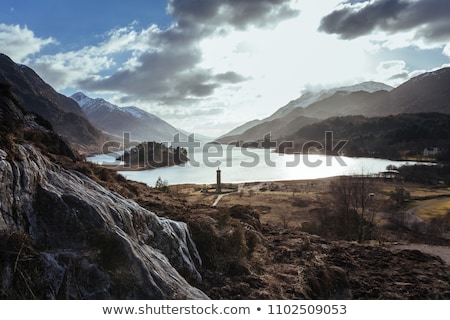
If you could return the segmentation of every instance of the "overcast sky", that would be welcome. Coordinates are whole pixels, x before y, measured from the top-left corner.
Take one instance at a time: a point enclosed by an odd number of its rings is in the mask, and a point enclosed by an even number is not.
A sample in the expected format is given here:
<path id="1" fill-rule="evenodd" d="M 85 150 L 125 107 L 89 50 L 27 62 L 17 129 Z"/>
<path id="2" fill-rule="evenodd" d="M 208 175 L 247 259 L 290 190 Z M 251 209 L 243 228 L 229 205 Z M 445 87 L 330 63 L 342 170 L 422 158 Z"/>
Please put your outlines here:
<path id="1" fill-rule="evenodd" d="M 369 1 L 307 0 L 151 0 L 110 1 L 3 0 L 0 4 L 0 50 L 17 62 L 28 65 L 57 90 L 67 96 L 79 90 L 92 97 L 103 97 L 121 106 L 136 105 L 161 117 L 179 128 L 212 136 L 218 136 L 249 120 L 266 117 L 290 101 L 299 97 L 304 89 L 316 89 L 354 84 L 369 80 L 379 81 L 395 86 L 419 73 L 450 65 L 450 0 L 373 0 Z"/>

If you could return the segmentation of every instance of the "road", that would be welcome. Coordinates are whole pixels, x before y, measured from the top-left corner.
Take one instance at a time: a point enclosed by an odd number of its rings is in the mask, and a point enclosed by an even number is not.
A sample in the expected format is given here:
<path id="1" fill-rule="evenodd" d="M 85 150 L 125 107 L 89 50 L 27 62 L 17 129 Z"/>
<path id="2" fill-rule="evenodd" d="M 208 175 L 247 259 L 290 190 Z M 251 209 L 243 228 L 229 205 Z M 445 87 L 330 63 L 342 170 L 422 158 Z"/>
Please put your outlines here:
<path id="1" fill-rule="evenodd" d="M 432 201 L 416 206 L 407 210 L 406 213 L 410 214 L 414 214 L 417 210 L 425 208 L 430 206 L 434 206 L 442 203 L 449 202 L 450 200 L 449 196 L 444 198 L 438 198 L 433 200 L 435 201 Z"/>

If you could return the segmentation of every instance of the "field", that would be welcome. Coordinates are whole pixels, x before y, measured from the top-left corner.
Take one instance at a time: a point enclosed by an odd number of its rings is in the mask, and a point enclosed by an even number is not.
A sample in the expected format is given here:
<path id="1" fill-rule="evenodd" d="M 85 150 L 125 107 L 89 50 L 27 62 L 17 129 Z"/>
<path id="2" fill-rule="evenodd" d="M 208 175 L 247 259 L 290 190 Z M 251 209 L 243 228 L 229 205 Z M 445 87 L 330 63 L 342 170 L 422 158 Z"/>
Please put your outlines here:
<path id="1" fill-rule="evenodd" d="M 260 215 L 261 223 L 272 223 L 293 226 L 297 226 L 303 222 L 308 221 L 309 210 L 320 205 L 320 197 L 326 195 L 330 179 L 319 179 L 318 180 L 286 181 L 245 183 L 231 186 L 237 190 L 235 192 L 219 195 L 213 192 L 202 192 L 202 186 L 194 185 L 183 185 L 171 186 L 171 191 L 174 191 L 177 196 L 183 198 L 190 204 L 202 204 L 211 206 L 216 202 L 218 197 L 220 197 L 216 205 L 218 207 L 228 207 L 236 205 L 247 205 L 253 207 Z"/>
<path id="2" fill-rule="evenodd" d="M 266 224 L 282 230 L 300 230 L 334 240 L 345 239 L 348 229 L 340 235 L 332 230 L 341 226 L 336 221 L 331 219 L 329 214 L 334 208 L 334 200 L 330 193 L 330 185 L 333 181 L 339 182 L 338 178 L 327 178 L 325 179 L 245 183 L 236 185 L 227 185 L 225 189 L 233 192 L 218 194 L 214 192 L 216 186 L 192 185 L 175 185 L 170 187 L 170 195 L 181 199 L 190 205 L 196 205 L 200 204 L 211 207 L 224 208 L 238 205 L 249 206 L 259 214 L 259 218 L 262 224 Z M 450 263 L 450 257 L 448 247 L 450 243 L 450 188 L 444 186 L 434 187 L 396 181 L 377 179 L 374 185 L 374 195 L 366 209 L 365 218 L 373 227 L 365 240 L 366 244 L 386 247 L 392 250 L 403 248 L 415 249 L 440 256 L 445 262 Z M 398 208 L 392 198 L 392 193 L 399 189 L 406 190 L 410 197 Z M 358 239 L 353 236 L 353 240 Z"/>
<path id="3" fill-rule="evenodd" d="M 326 178 L 324 179 L 265 182 L 244 183 L 236 185 L 227 185 L 228 189 L 237 191 L 219 195 L 214 192 L 214 186 L 190 185 L 179 185 L 171 186 L 171 192 L 191 204 L 200 204 L 221 207 L 228 207 L 236 205 L 248 205 L 254 208 L 260 215 L 261 222 L 295 227 L 314 220 L 314 210 L 329 205 L 330 199 L 329 188 L 330 184 L 335 178 Z M 401 210 L 409 211 L 427 222 L 436 217 L 444 217 L 450 210 L 450 187 L 428 187 L 415 184 L 378 180 L 374 200 L 370 209 L 374 211 L 385 211 L 391 193 L 397 188 L 404 188 L 410 195 L 410 199 Z M 205 192 L 206 188 L 210 192 Z"/>

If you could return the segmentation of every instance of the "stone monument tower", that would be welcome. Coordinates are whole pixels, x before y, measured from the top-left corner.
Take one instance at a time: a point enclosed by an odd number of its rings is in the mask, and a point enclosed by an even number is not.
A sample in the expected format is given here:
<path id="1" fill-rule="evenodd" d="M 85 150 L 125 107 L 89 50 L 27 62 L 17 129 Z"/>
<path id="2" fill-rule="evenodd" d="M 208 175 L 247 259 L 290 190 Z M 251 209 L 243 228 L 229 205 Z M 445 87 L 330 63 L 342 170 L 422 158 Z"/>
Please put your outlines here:
<path id="1" fill-rule="evenodd" d="M 222 192 L 221 179 L 221 171 L 219 167 L 216 172 L 217 172 L 216 179 L 216 193 L 220 193 Z"/>

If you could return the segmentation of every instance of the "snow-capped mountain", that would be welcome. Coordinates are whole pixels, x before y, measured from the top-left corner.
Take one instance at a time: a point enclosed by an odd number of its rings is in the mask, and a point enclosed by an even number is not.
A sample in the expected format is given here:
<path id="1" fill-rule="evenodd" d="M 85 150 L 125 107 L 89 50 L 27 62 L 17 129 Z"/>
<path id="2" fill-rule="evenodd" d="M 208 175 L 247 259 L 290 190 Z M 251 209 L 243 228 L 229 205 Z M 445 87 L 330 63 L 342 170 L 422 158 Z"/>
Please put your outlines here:
<path id="1" fill-rule="evenodd" d="M 450 93 L 449 89 L 450 79 L 450 69 L 448 67 L 419 75 L 394 88 L 375 82 L 366 82 L 355 86 L 343 87 L 317 92 L 306 92 L 299 98 L 293 101 L 256 125 L 235 136 L 226 135 L 221 137 L 219 141 L 225 143 L 232 141 L 260 141 L 265 133 L 270 132 L 276 138 L 295 137 L 297 131 L 306 125 L 333 117 L 355 116 L 359 115 L 367 117 L 380 117 L 405 113 L 427 113 L 432 112 L 450 114 Z"/>
<path id="2" fill-rule="evenodd" d="M 339 87 L 317 91 L 304 91 L 299 98 L 291 101 L 286 105 L 282 107 L 270 116 L 261 120 L 253 120 L 242 125 L 236 128 L 219 138 L 220 139 L 226 137 L 234 137 L 243 133 L 252 128 L 277 119 L 283 118 L 296 108 L 305 108 L 315 103 L 331 97 L 339 92 L 341 95 L 345 95 L 361 91 L 371 93 L 381 91 L 390 91 L 394 88 L 381 82 L 367 81 L 356 85 Z"/>
<path id="3" fill-rule="evenodd" d="M 111 112 L 118 112 L 131 115 L 136 118 L 141 119 L 153 119 L 158 117 L 137 107 L 133 106 L 123 107 L 119 107 L 101 98 L 96 98 L 94 99 L 87 96 L 81 92 L 77 92 L 70 97 L 77 102 L 80 106 L 86 115 L 95 113 L 100 111 L 102 112 L 106 111 Z"/>
<path id="4" fill-rule="evenodd" d="M 132 115 L 137 118 L 141 119 L 152 118 L 156 118 L 158 117 L 141 109 L 137 107 L 131 106 L 128 107 L 123 107 L 122 110 Z"/>
<path id="5" fill-rule="evenodd" d="M 173 137 L 180 131 L 155 115 L 134 106 L 124 107 L 120 107 L 100 98 L 93 99 L 81 92 L 77 92 L 71 96 L 80 106 L 90 121 L 99 128 L 115 136 L 122 137 L 124 133 L 130 133 L 130 138 L 134 141 L 146 141 L 169 142 L 173 141 Z"/>
<path id="6" fill-rule="evenodd" d="M 342 95 L 348 94 L 361 91 L 371 93 L 379 91 L 390 91 L 394 88 L 385 84 L 372 81 L 368 81 L 362 83 L 350 86 L 346 86 L 323 90 L 314 92 L 315 91 L 307 91 L 303 92 L 301 96 L 297 99 L 290 102 L 285 106 L 279 109 L 273 114 L 269 117 L 264 119 L 263 122 L 270 121 L 278 118 L 282 118 L 296 108 L 305 108 L 312 104 L 317 102 L 328 98 L 332 96 L 338 92 Z"/>

